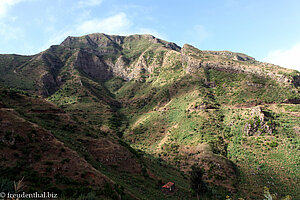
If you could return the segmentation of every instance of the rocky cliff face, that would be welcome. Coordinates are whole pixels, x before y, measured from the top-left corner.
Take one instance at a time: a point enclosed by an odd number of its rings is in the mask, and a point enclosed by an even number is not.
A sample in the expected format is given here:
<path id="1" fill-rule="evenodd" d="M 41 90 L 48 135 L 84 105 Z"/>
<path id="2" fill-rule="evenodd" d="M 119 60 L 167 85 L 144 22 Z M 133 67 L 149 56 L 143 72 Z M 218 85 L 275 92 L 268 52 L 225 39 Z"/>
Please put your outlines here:
<path id="1" fill-rule="evenodd" d="M 68 37 L 60 45 L 66 47 L 73 49 L 81 49 L 76 54 L 76 58 L 74 66 L 86 74 L 97 80 L 107 80 L 115 76 L 121 77 L 125 80 L 139 79 L 144 72 L 150 73 L 154 71 L 155 63 L 151 64 L 147 63 L 151 58 L 147 57 L 148 49 L 151 49 L 151 53 L 153 54 L 152 50 L 159 48 L 163 49 L 166 51 L 174 50 L 179 52 L 181 48 L 174 43 L 161 40 L 153 36 L 149 35 L 116 36 L 111 36 L 103 34 L 93 34 L 81 37 Z M 135 50 L 136 46 L 139 48 L 138 51 Z M 131 56 L 132 52 L 133 50 L 134 54 Z"/>
<path id="2" fill-rule="evenodd" d="M 103 62 L 101 58 L 94 54 L 92 54 L 83 50 L 79 50 L 78 53 L 75 54 L 76 56 L 74 63 L 75 68 L 79 70 L 81 72 L 91 77 L 96 80 L 103 81 L 103 80 L 107 80 L 113 77 L 113 75 L 112 71 L 108 65 L 104 62 Z"/>

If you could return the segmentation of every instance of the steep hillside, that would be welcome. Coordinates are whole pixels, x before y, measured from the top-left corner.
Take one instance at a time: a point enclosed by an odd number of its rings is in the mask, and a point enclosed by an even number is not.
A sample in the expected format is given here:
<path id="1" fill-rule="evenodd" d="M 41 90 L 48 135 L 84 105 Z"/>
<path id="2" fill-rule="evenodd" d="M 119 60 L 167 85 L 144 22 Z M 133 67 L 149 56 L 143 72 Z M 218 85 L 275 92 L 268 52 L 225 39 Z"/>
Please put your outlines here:
<path id="1" fill-rule="evenodd" d="M 280 198 L 289 194 L 295 199 L 299 198 L 299 132 L 300 72 L 257 61 L 253 58 L 244 54 L 225 51 L 201 51 L 190 45 L 185 45 L 181 48 L 175 44 L 147 35 L 114 36 L 97 33 L 79 37 L 68 37 L 60 45 L 52 46 L 45 51 L 33 56 L 0 55 L 0 85 L 28 92 L 29 97 L 22 95 L 21 101 L 6 94 L 15 90 L 8 90 L 2 99 L 2 106 L 13 110 L 14 114 L 48 131 L 63 145 L 71 149 L 106 181 L 94 187 L 101 188 L 103 196 L 103 184 L 112 185 L 111 194 L 121 195 L 119 185 L 128 197 L 141 199 L 192 198 L 188 193 L 189 187 L 187 178 L 192 165 L 198 165 L 205 170 L 203 178 L 209 187 L 209 195 L 211 199 L 225 199 L 226 195 L 251 199 L 262 199 L 263 189 L 265 185 Z M 159 188 L 163 182 L 174 180 L 178 188 L 171 196 L 162 194 Z M 51 109 L 39 110 L 51 105 Z M 173 168 L 165 168 L 168 164 Z"/>
<path id="2" fill-rule="evenodd" d="M 52 104 L 42 99 L 28 96 L 26 93 L 22 94 L 15 90 L 1 89 L 0 94 L 0 175 L 1 187 L 8 186 L 8 191 L 13 192 L 13 181 L 21 180 L 24 176 L 25 192 L 50 191 L 57 193 L 60 198 L 79 198 L 83 199 L 96 197 L 100 199 L 159 199 L 164 198 L 164 194 L 159 190 L 160 185 L 170 180 L 176 181 L 177 187 L 182 189 L 173 196 L 179 199 L 189 199 L 187 181 L 180 172 L 164 163 L 156 160 L 136 151 L 120 139 L 110 137 L 104 132 L 98 132 L 75 119 L 69 114 Z"/>

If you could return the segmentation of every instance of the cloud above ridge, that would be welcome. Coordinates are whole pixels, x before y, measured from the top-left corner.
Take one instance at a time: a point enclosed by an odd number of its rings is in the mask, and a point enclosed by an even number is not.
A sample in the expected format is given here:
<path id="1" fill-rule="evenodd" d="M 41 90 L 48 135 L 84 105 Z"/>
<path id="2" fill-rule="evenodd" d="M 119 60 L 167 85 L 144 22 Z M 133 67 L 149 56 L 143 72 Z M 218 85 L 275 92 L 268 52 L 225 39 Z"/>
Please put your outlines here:
<path id="1" fill-rule="evenodd" d="M 300 43 L 297 43 L 297 44 L 293 46 L 289 49 L 283 50 L 277 50 L 269 52 L 267 56 L 264 60 L 266 62 L 272 63 L 273 64 L 280 65 L 280 66 L 292 69 L 296 69 L 296 70 L 300 71 Z"/>
<path id="2" fill-rule="evenodd" d="M 90 33 L 101 32 L 109 34 L 127 34 L 129 30 L 129 29 L 132 25 L 132 23 L 128 18 L 128 17 L 125 13 L 121 12 L 107 18 L 99 19 L 97 18 L 85 21 L 78 25 L 76 29 L 78 34 L 86 34 Z"/>

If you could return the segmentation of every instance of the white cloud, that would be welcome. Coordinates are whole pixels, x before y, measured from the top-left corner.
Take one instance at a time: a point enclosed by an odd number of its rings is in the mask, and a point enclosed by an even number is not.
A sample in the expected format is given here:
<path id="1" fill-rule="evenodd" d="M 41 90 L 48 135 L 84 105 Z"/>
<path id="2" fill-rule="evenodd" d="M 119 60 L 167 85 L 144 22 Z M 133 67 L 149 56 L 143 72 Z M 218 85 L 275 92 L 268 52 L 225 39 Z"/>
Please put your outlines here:
<path id="1" fill-rule="evenodd" d="M 7 13 L 9 8 L 14 5 L 23 1 L 25 0 L 1 0 L 0 3 L 0 18 L 4 18 L 2 17 L 6 16 Z"/>
<path id="2" fill-rule="evenodd" d="M 19 39 L 23 36 L 23 32 L 20 28 L 12 26 L 8 23 L 14 22 L 17 18 L 16 16 L 11 17 L 8 19 L 4 19 L 7 15 L 8 12 L 11 7 L 23 1 L 27 1 L 25 0 L 0 0 L 0 35 L 2 39 L 2 40 L 6 41 L 14 39 Z M 4 22 L 5 20 L 6 22 L 6 23 Z"/>
<path id="3" fill-rule="evenodd" d="M 78 6 L 80 8 L 87 7 L 96 6 L 101 4 L 103 0 L 81 0 L 83 1 L 79 1 Z"/>
<path id="4" fill-rule="evenodd" d="M 131 26 L 132 26 L 132 22 L 130 21 L 125 13 L 122 12 L 107 18 L 101 19 L 94 19 L 82 22 L 77 28 L 77 34 L 87 34 L 92 33 L 101 32 L 109 34 L 128 34 L 129 31 Z"/>
<path id="5" fill-rule="evenodd" d="M 167 40 L 167 37 L 166 36 L 161 34 L 157 31 L 153 29 L 149 28 L 138 28 L 135 33 L 131 33 L 134 34 L 149 34 L 161 39 Z"/>
<path id="6" fill-rule="evenodd" d="M 130 34 L 130 30 L 132 26 L 132 23 L 128 18 L 126 14 L 121 12 L 109 17 L 101 19 L 97 19 L 99 18 L 84 21 L 76 25 L 67 28 L 63 30 L 53 32 L 52 36 L 50 38 L 39 50 L 40 51 L 44 50 L 48 48 L 52 45 L 55 45 L 60 43 L 68 36 L 79 36 L 87 34 L 95 33 L 99 32 L 109 34 L 125 35 Z"/>
<path id="7" fill-rule="evenodd" d="M 0 35 L 2 39 L 2 41 L 17 40 L 21 38 L 23 39 L 24 34 L 23 30 L 17 27 L 10 26 L 4 23 L 0 22 Z"/>
<path id="8" fill-rule="evenodd" d="M 296 70 L 300 71 L 300 42 L 289 49 L 285 50 L 279 50 L 271 51 L 264 60 L 266 62 L 272 63 L 284 67 L 292 69 L 296 69 Z"/>
<path id="9" fill-rule="evenodd" d="M 149 28 L 138 27 L 134 26 L 134 24 L 125 13 L 121 12 L 107 18 L 99 19 L 94 19 L 85 21 L 81 23 L 77 26 L 75 35 L 81 35 L 86 34 L 95 33 L 99 32 L 109 34 L 123 35 L 138 34 L 150 34 L 156 37 L 158 37 L 162 39 L 166 39 L 166 36 L 163 35 L 157 32 L 156 30 Z"/>

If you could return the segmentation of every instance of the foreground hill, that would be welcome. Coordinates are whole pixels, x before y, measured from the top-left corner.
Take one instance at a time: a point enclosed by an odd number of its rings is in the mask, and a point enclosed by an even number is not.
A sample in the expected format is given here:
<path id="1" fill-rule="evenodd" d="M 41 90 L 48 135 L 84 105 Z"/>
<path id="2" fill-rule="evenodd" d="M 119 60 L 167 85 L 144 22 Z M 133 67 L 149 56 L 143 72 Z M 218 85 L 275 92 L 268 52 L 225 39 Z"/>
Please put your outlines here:
<path id="1" fill-rule="evenodd" d="M 80 37 L 68 37 L 60 45 L 52 46 L 45 51 L 33 56 L 0 55 L 0 83 L 3 87 L 16 88 L 21 91 L 25 91 L 28 96 L 17 93 L 11 89 L 1 89 L 2 118 L 9 116 L 3 125 L 2 138 L 9 134 L 14 139 L 17 133 L 25 140 L 19 145 L 28 144 L 26 137 L 33 129 L 17 128 L 17 119 L 29 127 L 39 126 L 38 138 L 48 135 L 53 139 L 44 144 L 52 149 L 47 155 L 57 155 L 60 149 L 65 149 L 67 162 L 50 159 L 50 164 L 42 170 L 41 163 L 45 163 L 43 153 L 30 167 L 41 175 L 50 178 L 49 184 L 66 195 L 64 184 L 57 183 L 55 170 L 66 165 L 74 174 L 66 173 L 62 175 L 78 182 L 73 188 L 91 186 L 99 196 L 118 199 L 121 194 L 126 198 L 149 199 L 174 199 L 193 198 L 188 194 L 189 188 L 187 177 L 192 165 L 197 165 L 205 169 L 204 180 L 210 187 L 210 199 L 224 199 L 226 195 L 251 199 L 262 199 L 263 187 L 267 186 L 279 197 L 289 194 L 296 199 L 300 197 L 299 190 L 299 131 L 300 73 L 271 64 L 258 62 L 253 58 L 244 54 L 225 51 L 201 51 L 190 45 L 179 46 L 148 35 L 114 36 L 102 34 L 91 34 Z M 162 194 L 159 188 L 165 181 L 175 181 L 178 188 L 171 196 Z M 3 153 L 7 151 L 12 155 L 21 154 L 17 149 L 10 149 L 8 141 L 2 139 Z M 12 167 L 12 161 L 2 161 L 1 166 Z M 0 176 L 11 180 L 16 180 L 2 171 Z M 92 177 L 90 182 L 79 183 L 87 176 Z M 38 149 L 41 144 L 32 142 L 32 149 Z M 75 165 L 72 160 L 83 159 Z M 13 160 L 22 161 L 17 155 Z M 86 174 L 81 172 L 84 166 Z M 25 174 L 20 173 L 18 178 Z"/>
<path id="2" fill-rule="evenodd" d="M 90 128 L 56 106 L 42 99 L 35 97 L 31 97 L 27 94 L 22 94 L 14 90 L 0 89 L 0 146 L 1 158 L 0 162 L 1 190 L 6 184 L 8 191 L 13 189 L 13 181 L 21 180 L 24 176 L 25 190 L 29 192 L 41 191 L 52 191 L 58 194 L 60 198 L 79 198 L 83 199 L 95 197 L 102 199 L 139 199 L 143 198 L 156 199 L 162 199 L 165 195 L 159 190 L 160 185 L 170 180 L 176 181 L 179 190 L 174 196 L 179 199 L 189 199 L 188 183 L 184 176 L 177 170 L 170 167 L 165 163 L 156 161 L 150 157 L 136 151 L 120 139 L 108 136 L 105 132 L 98 132 Z"/>

